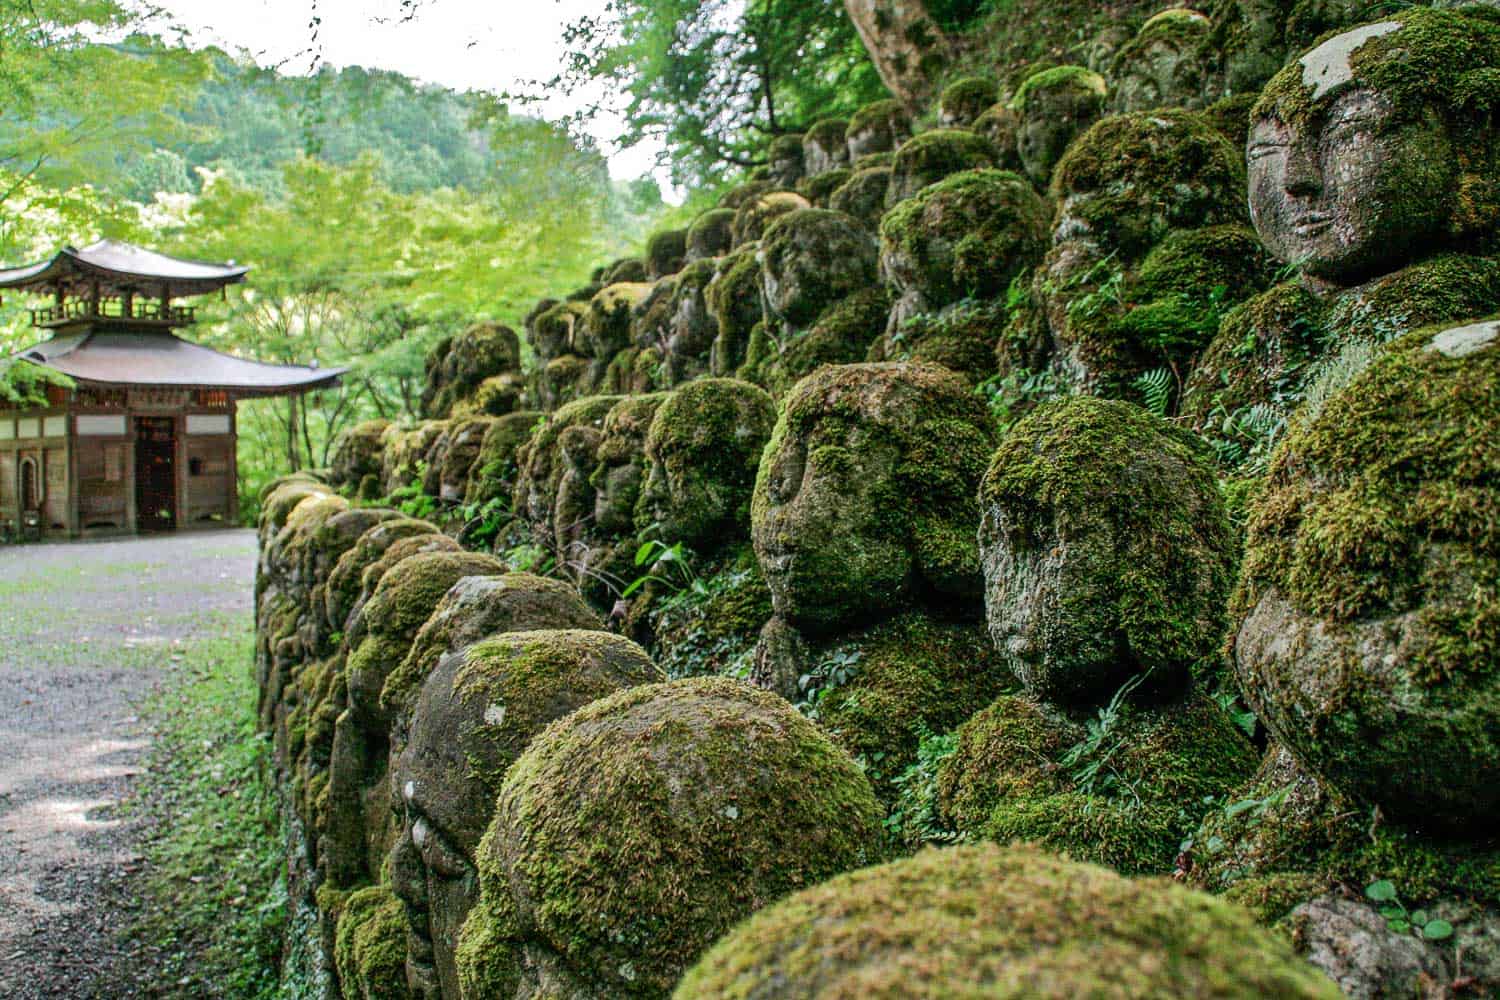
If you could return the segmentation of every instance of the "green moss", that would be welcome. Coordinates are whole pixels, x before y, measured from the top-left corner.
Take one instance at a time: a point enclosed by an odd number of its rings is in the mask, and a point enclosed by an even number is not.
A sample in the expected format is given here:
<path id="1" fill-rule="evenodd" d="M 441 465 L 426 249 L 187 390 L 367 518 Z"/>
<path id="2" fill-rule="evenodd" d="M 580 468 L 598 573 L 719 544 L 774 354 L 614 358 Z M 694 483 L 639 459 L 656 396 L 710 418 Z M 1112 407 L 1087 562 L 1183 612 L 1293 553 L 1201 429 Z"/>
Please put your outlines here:
<path id="1" fill-rule="evenodd" d="M 939 767 L 939 804 L 944 817 L 957 831 L 1006 843 L 1018 839 L 1131 874 L 1172 872 L 1182 840 L 1197 829 L 1210 797 L 1222 797 L 1249 775 L 1256 764 L 1253 750 L 1232 719 L 1210 698 L 1194 692 L 1182 700 L 1143 708 L 1126 704 L 1091 721 L 1020 696 L 1004 696 L 959 728 L 958 749 Z"/>
<path id="2" fill-rule="evenodd" d="M 652 234 L 647 240 L 644 257 L 648 281 L 655 281 L 665 276 L 673 274 L 680 269 L 685 260 L 687 245 L 687 231 L 679 229 L 662 231 Z"/>
<path id="3" fill-rule="evenodd" d="M 750 546 L 742 544 L 725 558 L 721 567 L 700 573 L 701 586 L 688 587 L 653 604 L 649 619 L 656 659 L 670 678 L 706 675 L 743 676 L 748 669 L 760 630 L 771 616 L 770 594 Z"/>
<path id="4" fill-rule="evenodd" d="M 1240 622 L 1268 600 L 1287 601 L 1293 614 L 1317 629 L 1320 643 L 1305 662 L 1270 651 L 1248 661 L 1242 631 L 1237 649 L 1241 677 L 1273 728 L 1302 761 L 1344 790 L 1419 824 L 1468 825 L 1494 801 L 1489 788 L 1475 788 L 1472 776 L 1493 767 L 1500 751 L 1494 738 L 1500 680 L 1500 609 L 1493 582 L 1500 578 L 1500 527 L 1490 471 L 1500 414 L 1493 388 L 1500 373 L 1500 350 L 1483 340 L 1473 352 L 1454 356 L 1433 345 L 1437 327 L 1396 339 L 1316 413 L 1295 424 L 1273 457 L 1265 488 L 1252 511 L 1241 578 L 1230 612 Z M 1379 650 L 1381 668 L 1356 669 L 1365 649 Z M 1310 705 L 1301 691 L 1306 683 L 1316 683 L 1320 699 Z"/>
<path id="5" fill-rule="evenodd" d="M 972 124 L 981 114 L 999 99 L 998 88 L 994 80 L 970 77 L 958 80 L 945 87 L 939 98 L 939 119 L 945 127 L 966 127 Z"/>
<path id="6" fill-rule="evenodd" d="M 834 168 L 806 177 L 799 186 L 798 190 L 814 207 L 828 207 L 830 196 L 850 179 L 852 172 L 846 168 Z"/>
<path id="7" fill-rule="evenodd" d="M 390 422 L 382 419 L 361 422 L 341 432 L 333 447 L 330 462 L 332 481 L 342 488 L 347 489 L 360 483 L 366 475 L 379 475 L 381 468 L 382 437 Z"/>
<path id="8" fill-rule="evenodd" d="M 902 322 L 895 334 L 883 338 L 871 346 L 867 361 L 918 361 L 942 366 L 962 376 L 972 384 L 980 384 L 994 372 L 996 347 L 1005 325 L 1007 313 L 1004 303 L 965 299 L 937 313 L 918 314 Z"/>
<path id="9" fill-rule="evenodd" d="M 719 256 L 729 250 L 732 244 L 732 228 L 735 212 L 727 207 L 703 212 L 693 222 L 686 233 L 686 255 L 688 260 L 701 260 Z"/>
<path id="10" fill-rule="evenodd" d="M 979 532 L 986 566 L 987 606 L 992 633 L 1012 658 L 1012 667 L 1036 696 L 1069 701 L 1101 699 L 1136 674 L 1149 671 L 1148 687 L 1175 687 L 1218 646 L 1225 627 L 1224 606 L 1232 581 L 1233 549 L 1209 451 L 1197 437 L 1132 405 L 1088 397 L 1074 397 L 1042 404 L 1009 431 L 994 454 L 979 494 L 985 520 Z"/>
<path id="11" fill-rule="evenodd" d="M 601 427 L 606 413 L 622 397 L 616 396 L 594 396 L 576 400 L 561 407 L 533 432 L 523 452 L 518 452 L 519 473 L 517 477 L 512 506 L 514 513 L 528 522 L 536 538 L 550 538 L 553 506 L 564 468 L 559 451 L 559 438 L 566 429 L 575 426 Z"/>
<path id="12" fill-rule="evenodd" d="M 629 257 L 616 260 L 604 270 L 597 283 L 604 286 L 612 284 L 631 282 L 643 282 L 647 280 L 646 265 L 642 258 Z"/>
<path id="13" fill-rule="evenodd" d="M 953 174 L 963 171 L 994 167 L 998 159 L 998 152 L 987 138 L 968 131 L 956 129 L 936 129 L 916 136 L 901 145 L 894 158 L 887 203 L 892 205 L 915 194 L 923 188 Z"/>
<path id="14" fill-rule="evenodd" d="M 1220 132 L 1236 149 L 1243 148 L 1247 143 L 1251 120 L 1249 115 L 1259 95 L 1255 93 L 1242 93 L 1228 96 L 1211 104 L 1201 112 L 1204 118 Z"/>
<path id="15" fill-rule="evenodd" d="M 354 1000 L 396 1000 L 409 996 L 405 974 L 406 948 L 406 923 L 400 900 L 385 886 L 374 886 L 351 893 L 345 901 L 338 919 L 335 952 L 335 962 L 343 995 Z"/>
<path id="16" fill-rule="evenodd" d="M 643 445 L 652 473 L 635 512 L 636 528 L 643 533 L 654 528 L 655 536 L 669 545 L 680 542 L 706 555 L 716 545 L 742 538 L 748 522 L 748 507 L 759 457 L 776 418 L 774 403 L 764 391 L 738 380 L 702 379 L 689 383 L 666 398 L 656 410 Z"/>
<path id="17" fill-rule="evenodd" d="M 846 214 L 858 220 L 868 228 L 877 229 L 885 209 L 886 195 L 889 186 L 891 170 L 889 163 L 874 165 L 864 165 L 862 160 L 862 165 L 858 166 L 841 185 L 829 194 L 826 207 Z"/>
<path id="18" fill-rule="evenodd" d="M 749 200 L 737 210 L 732 228 L 734 243 L 737 247 L 760 239 L 769 225 L 778 218 L 791 212 L 811 207 L 811 203 L 801 195 L 787 190 L 774 190 Z"/>
<path id="19" fill-rule="evenodd" d="M 456 409 L 469 400 L 487 378 L 506 372 L 519 373 L 520 363 L 519 339 L 513 329 L 494 323 L 480 323 L 471 327 L 458 336 L 442 342 L 426 358 L 426 382 L 421 399 L 421 412 L 426 417 L 443 419 L 453 415 Z"/>
<path id="20" fill-rule="evenodd" d="M 846 990 L 863 996 L 1044 997 L 1104 996 L 1339 997 L 1339 990 L 1317 970 L 1294 955 L 1288 942 L 1253 924 L 1239 908 L 1161 880 L 1130 880 L 1096 866 L 1063 860 L 1032 849 L 979 845 L 926 851 L 912 858 L 844 875 L 779 902 L 737 927 L 688 972 L 674 995 L 680 1000 L 773 996 L 835 996 Z"/>
<path id="21" fill-rule="evenodd" d="M 512 997 L 521 982 L 520 961 L 511 944 L 519 932 L 507 895 L 502 892 L 486 892 L 482 891 L 482 899 L 472 909 L 461 930 L 455 957 L 459 976 L 461 994 L 465 997 Z"/>
<path id="22" fill-rule="evenodd" d="M 516 478 L 516 460 L 519 449 L 530 437 L 543 415 L 536 411 L 521 411 L 497 418 L 489 425 L 470 471 L 464 502 L 469 505 L 482 505 L 496 498 L 509 498 Z"/>
<path id="23" fill-rule="evenodd" d="M 846 130 L 846 137 L 855 137 L 867 132 L 884 130 L 893 135 L 908 133 L 910 129 L 910 117 L 900 103 L 894 100 L 881 100 L 863 106 L 851 117 Z M 894 148 L 895 143 L 885 148 Z"/>
<path id="24" fill-rule="evenodd" d="M 895 781 L 914 760 L 923 733 L 949 731 L 990 703 L 1013 682 L 982 628 L 976 625 L 939 624 L 923 614 L 901 615 L 866 632 L 838 640 L 834 647 L 812 652 L 815 659 L 845 655 L 855 657 L 851 679 L 830 689 L 817 701 L 815 715 L 820 724 L 861 764 L 883 802 L 889 805 L 897 794 Z"/>
<path id="25" fill-rule="evenodd" d="M 914 288 L 933 306 L 947 305 L 964 297 L 991 298 L 1002 295 L 1019 271 L 1039 260 L 1047 245 L 1051 209 L 1024 178 L 1012 172 L 985 169 L 960 172 L 930 186 L 888 211 L 881 224 L 882 267 L 901 289 Z"/>
<path id="26" fill-rule="evenodd" d="M 1187 866 L 1192 883 L 1246 906 L 1265 924 L 1278 922 L 1300 903 L 1343 886 L 1364 887 L 1377 880 L 1391 880 L 1404 903 L 1414 909 L 1442 900 L 1461 900 L 1489 907 L 1500 905 L 1500 845 L 1492 836 L 1466 841 L 1432 839 L 1384 821 L 1380 815 L 1325 786 L 1298 766 L 1285 750 L 1273 744 L 1255 775 L 1215 804 L 1192 839 Z"/>
<path id="27" fill-rule="evenodd" d="M 788 396 L 759 468 L 752 505 L 752 531 L 762 560 L 793 539 L 800 553 L 793 570 L 783 578 L 777 611 L 805 626 L 822 627 L 909 604 L 911 597 L 937 597 L 948 614 L 960 614 L 972 605 L 980 577 L 974 527 L 978 520 L 976 489 L 993 442 L 993 432 L 982 403 L 957 376 L 937 366 L 914 364 L 862 364 L 823 367 L 799 382 Z M 805 500 L 783 480 L 792 475 L 801 483 L 803 464 L 811 460 L 848 489 L 820 490 Z"/>
<path id="28" fill-rule="evenodd" d="M 877 338 L 884 326 L 891 307 L 890 295 L 884 287 L 876 286 L 860 290 L 840 300 L 824 313 L 803 333 L 783 340 L 777 353 L 767 356 L 761 365 L 754 367 L 747 365 L 744 376 L 766 387 L 773 395 L 782 396 L 799 380 L 824 365 L 840 365 L 864 361 L 871 342 Z"/>
<path id="29" fill-rule="evenodd" d="M 1011 107 L 1023 114 L 1027 113 L 1032 103 L 1047 95 L 1049 100 L 1056 93 L 1074 94 L 1089 100 L 1096 100 L 1102 105 L 1108 90 L 1107 84 L 1102 76 L 1084 67 L 1073 65 L 1066 65 L 1045 69 L 1028 76 L 1012 96 Z"/>
<path id="30" fill-rule="evenodd" d="M 584 328 L 591 355 L 605 361 L 630 344 L 632 312 L 649 296 L 655 286 L 651 284 L 635 283 L 608 286 L 592 298 Z"/>
<path id="31" fill-rule="evenodd" d="M 878 810 L 868 784 L 852 761 L 777 697 L 726 679 L 699 678 L 633 688 L 581 708 L 538 735 L 508 773 L 479 860 L 482 890 L 488 900 L 508 894 L 513 907 L 499 910 L 498 933 L 513 952 L 520 948 L 591 992 L 663 998 L 707 945 L 741 918 L 786 893 L 868 861 L 876 848 Z"/>

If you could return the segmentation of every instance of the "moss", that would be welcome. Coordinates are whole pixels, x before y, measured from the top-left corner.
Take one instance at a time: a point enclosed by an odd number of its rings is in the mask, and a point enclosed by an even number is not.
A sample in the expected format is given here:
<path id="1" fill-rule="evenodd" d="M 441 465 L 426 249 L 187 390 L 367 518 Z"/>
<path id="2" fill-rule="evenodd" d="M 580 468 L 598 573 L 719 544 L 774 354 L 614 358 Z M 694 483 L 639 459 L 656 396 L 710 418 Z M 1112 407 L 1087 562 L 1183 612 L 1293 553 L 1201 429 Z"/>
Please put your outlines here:
<path id="1" fill-rule="evenodd" d="M 939 120 L 943 127 L 969 127 L 987 109 L 999 99 L 998 88 L 994 80 L 970 77 L 958 80 L 946 86 L 939 97 L 938 108 Z"/>
<path id="2" fill-rule="evenodd" d="M 704 212 L 698 216 L 687 230 L 685 252 L 687 261 L 702 260 L 719 256 L 728 251 L 732 244 L 732 228 L 735 212 L 727 207 Z"/>
<path id="3" fill-rule="evenodd" d="M 737 247 L 760 239 L 768 226 L 779 217 L 788 213 L 811 207 L 811 203 L 801 195 L 788 190 L 774 190 L 747 201 L 737 210 L 732 228 L 734 243 Z"/>
<path id="4" fill-rule="evenodd" d="M 401 665 L 388 676 L 380 694 L 381 708 L 393 716 L 406 710 L 427 677 L 445 654 L 453 653 L 483 637 L 498 633 L 564 628 L 587 629 L 603 625 L 568 583 L 521 572 L 463 580 L 445 593 L 416 633 Z"/>
<path id="5" fill-rule="evenodd" d="M 1043 404 L 1012 428 L 994 454 L 979 495 L 984 514 L 980 536 L 986 570 L 986 604 L 992 633 L 1021 679 L 1036 696 L 1069 701 L 1102 699 L 1134 675 L 1149 672 L 1148 688 L 1180 687 L 1193 666 L 1211 655 L 1223 635 L 1225 603 L 1233 569 L 1231 538 L 1209 451 L 1197 437 L 1130 404 L 1074 396 Z"/>
<path id="6" fill-rule="evenodd" d="M 881 222 L 882 270 L 903 291 L 915 289 L 930 306 L 944 306 L 965 297 L 990 298 L 1002 295 L 1020 270 L 1036 262 L 1045 250 L 1051 213 L 1048 205 L 1022 176 L 1010 172 L 986 169 L 960 172 L 928 187 L 891 210 Z"/>
<path id="7" fill-rule="evenodd" d="M 1254 93 L 1242 93 L 1228 96 L 1212 103 L 1201 111 L 1202 116 L 1214 127 L 1237 149 L 1244 148 L 1248 140 L 1250 125 L 1250 112 L 1259 96 Z"/>
<path id="8" fill-rule="evenodd" d="M 761 285 L 768 312 L 788 328 L 805 329 L 836 303 L 855 292 L 869 290 L 876 282 L 877 249 L 872 239 L 850 218 L 828 210 L 805 209 L 780 216 L 765 232 L 760 251 Z"/>
<path id="9" fill-rule="evenodd" d="M 606 361 L 631 343 L 631 314 L 652 292 L 654 285 L 641 283 L 608 286 L 593 297 L 589 305 L 589 312 L 584 325 L 585 336 L 591 356 Z"/>
<path id="10" fill-rule="evenodd" d="M 482 505 L 496 498 L 509 498 L 516 478 L 516 460 L 519 449 L 530 437 L 543 415 L 536 411 L 522 411 L 501 416 L 490 423 L 470 470 L 464 501 L 468 505 Z"/>
<path id="11" fill-rule="evenodd" d="M 600 427 L 607 412 L 619 400 L 620 396 L 597 396 L 583 398 L 562 406 L 534 431 L 522 455 L 518 453 L 519 473 L 517 477 L 512 505 L 513 512 L 530 524 L 536 538 L 550 538 L 553 505 L 564 469 L 559 453 L 559 438 L 566 429 L 575 426 Z"/>
<path id="12" fill-rule="evenodd" d="M 604 287 L 612 284 L 636 282 L 643 282 L 647 280 L 646 263 L 640 258 L 629 257 L 619 259 L 608 266 L 596 282 Z"/>
<path id="13" fill-rule="evenodd" d="M 534 352 L 542 361 L 549 361 L 560 356 L 573 354 L 583 349 L 583 324 L 588 313 L 587 303 L 566 302 L 555 304 L 540 314 L 527 328 Z"/>
<path id="14" fill-rule="evenodd" d="M 359 484 L 365 476 L 373 474 L 378 476 L 381 468 L 382 437 L 390 422 L 382 419 L 361 422 L 341 432 L 334 444 L 330 462 L 332 483 L 346 489 Z"/>
<path id="15" fill-rule="evenodd" d="M 844 875 L 786 899 L 751 918 L 722 940 L 682 979 L 676 998 L 857 995 L 878 997 L 933 996 L 1040 997 L 1104 996 L 1339 997 L 1339 990 L 1318 971 L 1295 956 L 1287 942 L 1255 925 L 1237 907 L 1161 880 L 1130 880 L 1097 866 L 1067 861 L 1029 848 L 978 845 L 926 851 L 912 858 Z"/>
<path id="16" fill-rule="evenodd" d="M 829 194 L 826 207 L 846 214 L 860 221 L 867 229 L 877 229 L 885 209 L 886 195 L 890 183 L 891 169 L 889 164 L 858 166 L 840 186 Z"/>
<path id="17" fill-rule="evenodd" d="M 661 231 L 653 234 L 647 240 L 644 257 L 648 281 L 654 281 L 677 272 L 683 265 L 687 248 L 687 231 L 682 229 Z"/>
<path id="18" fill-rule="evenodd" d="M 1107 84 L 1102 76 L 1084 67 L 1073 65 L 1066 65 L 1048 68 L 1029 75 L 1012 96 L 1011 107 L 1023 114 L 1032 109 L 1033 103 L 1053 94 L 1060 93 L 1074 94 L 1089 100 L 1097 100 L 1101 105 L 1107 94 Z"/>
<path id="19" fill-rule="evenodd" d="M 819 662 L 828 657 L 853 656 L 852 676 L 842 684 L 832 685 L 816 704 L 816 720 L 861 764 L 881 800 L 888 804 L 896 797 L 896 780 L 914 760 L 923 733 L 949 731 L 983 708 L 1014 682 L 980 626 L 939 623 L 922 614 L 908 614 L 812 651 L 812 658 Z"/>
<path id="20" fill-rule="evenodd" d="M 721 196 L 718 203 L 720 207 L 736 211 L 750 201 L 776 189 L 770 181 L 762 179 L 748 181 L 732 187 Z"/>
<path id="21" fill-rule="evenodd" d="M 652 470 L 635 512 L 635 527 L 643 533 L 651 530 L 668 545 L 681 542 L 707 556 L 713 546 L 742 538 L 748 524 L 748 507 L 759 457 L 776 418 L 774 403 L 764 391 L 743 382 L 725 379 L 704 379 L 689 383 L 665 399 L 656 411 L 644 441 L 644 454 Z"/>
<path id="22" fill-rule="evenodd" d="M 752 531 L 763 568 L 791 544 L 799 554 L 788 572 L 769 578 L 779 612 L 803 628 L 823 629 L 909 604 L 912 598 L 936 599 L 948 614 L 961 614 L 976 602 L 980 578 L 974 527 L 978 520 L 976 489 L 994 437 L 983 404 L 956 375 L 935 366 L 914 364 L 863 364 L 821 368 L 800 382 L 788 395 L 759 468 L 752 505 Z"/>
<path id="23" fill-rule="evenodd" d="M 670 678 L 706 675 L 742 676 L 747 670 L 759 633 L 771 614 L 770 596 L 751 547 L 744 543 L 733 549 L 718 568 L 699 572 L 702 585 L 689 587 L 653 603 L 648 616 L 656 659 Z"/>
<path id="24" fill-rule="evenodd" d="M 994 167 L 998 159 L 998 152 L 989 140 L 972 132 L 956 129 L 936 129 L 919 135 L 903 143 L 897 151 L 893 162 L 887 204 L 892 205 L 915 194 L 923 188 L 953 174 L 968 170 Z"/>
<path id="25" fill-rule="evenodd" d="M 1500 524 L 1490 471 L 1500 414 L 1493 388 L 1500 371 L 1500 350 L 1481 338 L 1471 353 L 1446 352 L 1430 327 L 1394 341 L 1316 413 L 1295 424 L 1273 457 L 1265 488 L 1252 511 L 1241 578 L 1230 612 L 1237 623 L 1287 605 L 1278 633 L 1317 631 L 1299 660 L 1259 637 L 1261 626 L 1242 625 L 1235 648 L 1239 677 L 1270 727 L 1305 765 L 1348 793 L 1418 825 L 1468 827 L 1495 805 L 1493 787 L 1472 781 L 1500 761 L 1495 735 L 1500 683 L 1500 610 L 1494 581 L 1500 580 Z"/>
<path id="26" fill-rule="evenodd" d="M 863 106 L 851 118 L 846 130 L 846 136 L 851 142 L 851 151 L 856 138 L 865 138 L 863 153 L 877 152 L 895 149 L 902 137 L 910 133 L 910 116 L 899 102 L 892 100 L 881 100 Z M 888 145 L 873 145 L 870 136 L 885 137 Z"/>
<path id="27" fill-rule="evenodd" d="M 343 995 L 354 1000 L 395 1000 L 409 996 L 405 974 L 406 948 L 406 924 L 400 900 L 385 886 L 373 886 L 350 894 L 345 901 L 337 920 L 335 962 Z"/>
<path id="28" fill-rule="evenodd" d="M 889 293 L 883 287 L 875 286 L 858 291 L 840 300 L 824 313 L 803 333 L 784 339 L 775 354 L 767 355 L 761 365 L 745 367 L 744 376 L 766 387 L 773 395 L 782 396 L 797 382 L 823 365 L 840 365 L 865 360 L 870 343 L 878 337 L 891 308 Z"/>
<path id="29" fill-rule="evenodd" d="M 468 399 L 457 401 L 453 412 L 456 417 L 477 415 L 482 416 L 501 416 L 511 413 L 524 404 L 526 391 L 526 380 L 519 372 L 512 372 L 486 378 Z"/>
<path id="30" fill-rule="evenodd" d="M 329 576 L 324 589 L 325 617 L 334 631 L 342 631 L 346 626 L 348 617 L 360 595 L 365 571 L 382 558 L 391 545 L 404 538 L 436 535 L 437 527 L 424 520 L 393 516 L 366 530 L 349 550 L 340 556 Z"/>
<path id="31" fill-rule="evenodd" d="M 513 997 L 521 981 L 520 958 L 510 945 L 518 932 L 508 897 L 501 893 L 484 894 L 471 911 L 461 930 L 456 954 L 461 996 L 466 997 Z"/>
<path id="32" fill-rule="evenodd" d="M 866 360 L 873 361 L 916 361 L 943 366 L 976 386 L 994 373 L 995 351 L 1006 321 L 1007 310 L 1003 302 L 983 302 L 966 299 L 936 313 L 921 313 L 904 320 L 895 331 L 872 344 Z"/>
<path id="33" fill-rule="evenodd" d="M 513 329 L 494 323 L 481 323 L 470 327 L 461 334 L 439 344 L 426 359 L 427 379 L 421 399 L 421 412 L 425 417 L 442 419 L 451 416 L 459 405 L 470 398 L 487 378 L 506 372 L 519 373 L 520 363 L 519 339 Z"/>
<path id="34" fill-rule="evenodd" d="M 813 207 L 828 207 L 830 197 L 850 179 L 852 172 L 846 168 L 833 168 L 806 177 L 799 186 L 798 193 L 802 194 Z"/>
<path id="35" fill-rule="evenodd" d="M 717 335 L 711 352 L 710 367 L 712 374 L 719 376 L 733 375 L 743 362 L 751 328 L 762 319 L 759 287 L 760 271 L 757 255 L 759 244 L 752 243 L 739 246 L 720 261 L 713 280 L 705 291 L 705 302 L 717 326 Z"/>
<path id="36" fill-rule="evenodd" d="M 811 144 L 825 150 L 846 149 L 845 137 L 850 125 L 849 121 L 842 119 L 822 119 L 811 126 L 804 135 L 804 146 Z"/>
<path id="37" fill-rule="evenodd" d="M 633 688 L 581 708 L 538 735 L 508 773 L 479 860 L 482 890 L 488 900 L 508 895 L 512 907 L 499 913 L 512 951 L 519 949 L 593 992 L 663 998 L 705 947 L 742 917 L 786 893 L 867 862 L 876 848 L 879 814 L 868 784 L 852 761 L 780 699 L 735 681 L 699 678 Z"/>
<path id="38" fill-rule="evenodd" d="M 1066 712 L 1022 696 L 1003 696 L 959 728 L 957 749 L 938 769 L 939 806 L 945 819 L 959 832 L 1006 842 L 1019 839 L 1084 860 L 1109 865 L 1126 874 L 1172 872 L 1182 840 L 1197 829 L 1209 797 L 1220 798 L 1246 779 L 1256 766 L 1253 748 L 1232 719 L 1211 699 L 1194 691 L 1183 700 L 1148 706 L 1123 705 L 1105 722 Z"/>

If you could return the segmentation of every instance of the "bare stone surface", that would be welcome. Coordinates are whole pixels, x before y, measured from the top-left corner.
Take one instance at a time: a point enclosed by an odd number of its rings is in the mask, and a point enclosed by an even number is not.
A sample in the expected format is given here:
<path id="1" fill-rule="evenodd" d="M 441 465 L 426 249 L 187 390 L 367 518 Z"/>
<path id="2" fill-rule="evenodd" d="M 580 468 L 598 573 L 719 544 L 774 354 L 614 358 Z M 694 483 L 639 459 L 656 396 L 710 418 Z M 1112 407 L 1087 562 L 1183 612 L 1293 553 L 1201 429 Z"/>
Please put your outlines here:
<path id="1" fill-rule="evenodd" d="M 243 616 L 250 608 L 256 541 L 249 530 L 165 537 L 0 548 L 0 740 L 7 749 L 0 761 L 0 976 L 0 995 L 13 1000 L 47 997 L 112 997 L 132 995 L 130 971 L 143 957 L 123 952 L 114 934 L 130 920 L 130 882 L 141 870 L 140 831 L 113 814 L 140 768 L 150 737 L 135 707 L 164 677 L 176 644 L 221 629 L 229 612 Z"/>

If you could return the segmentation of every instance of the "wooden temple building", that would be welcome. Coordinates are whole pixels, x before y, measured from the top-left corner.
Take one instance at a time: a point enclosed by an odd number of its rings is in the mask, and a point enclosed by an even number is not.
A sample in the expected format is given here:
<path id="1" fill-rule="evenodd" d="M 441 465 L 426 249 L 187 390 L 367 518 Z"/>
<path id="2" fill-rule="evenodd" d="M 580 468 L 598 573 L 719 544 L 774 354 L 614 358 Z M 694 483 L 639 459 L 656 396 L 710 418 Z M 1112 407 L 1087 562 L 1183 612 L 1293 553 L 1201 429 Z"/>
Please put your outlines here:
<path id="1" fill-rule="evenodd" d="M 175 303 L 179 299 L 207 294 L 244 281 L 248 268 L 178 259 L 107 239 L 79 249 L 68 247 L 45 262 L 0 271 L 0 287 L 49 296 L 50 304 L 31 310 L 32 325 L 51 336 L 14 356 L 69 377 L 72 387 L 47 386 L 46 406 L 21 409 L 0 400 L 0 529 L 68 536 L 222 526 L 237 523 L 236 404 L 239 399 L 297 393 L 334 386 L 344 370 L 261 363 L 228 355 L 185 340 L 175 331 L 195 324 L 195 308 Z"/>

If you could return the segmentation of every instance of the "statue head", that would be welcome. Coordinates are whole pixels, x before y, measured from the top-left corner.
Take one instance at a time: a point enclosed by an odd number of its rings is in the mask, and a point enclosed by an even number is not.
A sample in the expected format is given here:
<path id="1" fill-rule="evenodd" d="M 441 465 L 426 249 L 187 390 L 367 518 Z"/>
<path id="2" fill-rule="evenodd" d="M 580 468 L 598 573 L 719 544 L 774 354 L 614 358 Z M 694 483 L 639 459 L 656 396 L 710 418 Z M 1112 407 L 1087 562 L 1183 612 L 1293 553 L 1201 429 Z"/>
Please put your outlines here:
<path id="1" fill-rule="evenodd" d="M 1247 153 L 1251 212 L 1258 233 L 1274 255 L 1316 281 L 1345 287 L 1394 271 L 1446 245 L 1493 233 L 1500 210 L 1500 179 L 1495 128 L 1487 104 L 1500 82 L 1500 25 L 1493 18 L 1447 10 L 1412 9 L 1388 20 L 1362 25 L 1323 42 L 1283 69 L 1268 85 L 1254 109 Z"/>
<path id="2" fill-rule="evenodd" d="M 849 295 L 876 284 L 878 251 L 874 240 L 853 218 L 826 209 L 801 209 L 779 217 L 765 232 L 760 253 L 762 291 L 769 314 L 790 328 L 805 329 L 833 305 Z"/>
<path id="3" fill-rule="evenodd" d="M 1208 97 L 1208 71 L 1212 68 L 1201 54 L 1212 27 L 1210 19 L 1202 13 L 1186 8 L 1174 8 L 1162 11 L 1147 20 L 1135 37 L 1119 51 L 1111 61 L 1109 76 L 1113 84 L 1112 103 L 1115 111 L 1128 112 L 1168 107 L 1196 108 L 1206 104 Z"/>
<path id="4" fill-rule="evenodd" d="M 1104 113 L 1108 86 L 1100 75 L 1081 66 L 1063 66 L 1041 71 L 1031 76 L 1021 85 L 1012 101 L 1020 117 L 1016 138 L 1017 153 L 1026 172 L 1038 186 L 1047 186 L 1053 169 L 1073 140 Z"/>
<path id="5" fill-rule="evenodd" d="M 644 444 L 655 414 L 669 396 L 668 392 L 625 397 L 606 413 L 590 482 L 595 491 L 594 532 L 609 537 L 633 537 L 635 512 L 645 474 Z"/>
<path id="6" fill-rule="evenodd" d="M 790 391 L 759 467 L 752 504 L 752 537 L 777 615 L 805 631 L 825 632 L 885 614 L 926 598 L 940 600 L 947 610 L 967 611 L 980 601 L 981 583 L 976 537 L 979 516 L 976 493 L 994 439 L 989 415 L 961 377 L 941 367 L 917 363 L 829 365 L 804 378 Z"/>
<path id="7" fill-rule="evenodd" d="M 479 893 L 475 857 L 507 768 L 547 724 L 590 702 L 626 688 L 664 679 L 644 651 L 628 639 L 604 632 L 565 629 L 499 633 L 442 658 L 423 685 L 412 716 L 409 740 L 395 763 L 394 783 L 401 797 L 402 825 L 389 865 L 394 890 L 407 906 L 407 979 L 419 995 L 459 996 L 455 956 L 459 932 Z"/>
<path id="8" fill-rule="evenodd" d="M 699 379 L 677 390 L 657 409 L 644 443 L 648 473 L 635 513 L 636 527 L 669 545 L 679 542 L 700 552 L 721 542 L 745 538 L 748 527 L 748 505 L 759 460 L 777 416 L 771 397 L 761 388 L 734 379 Z"/>

